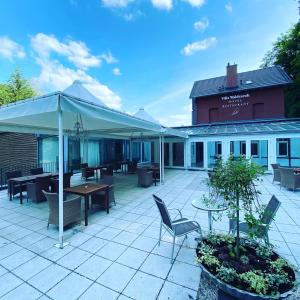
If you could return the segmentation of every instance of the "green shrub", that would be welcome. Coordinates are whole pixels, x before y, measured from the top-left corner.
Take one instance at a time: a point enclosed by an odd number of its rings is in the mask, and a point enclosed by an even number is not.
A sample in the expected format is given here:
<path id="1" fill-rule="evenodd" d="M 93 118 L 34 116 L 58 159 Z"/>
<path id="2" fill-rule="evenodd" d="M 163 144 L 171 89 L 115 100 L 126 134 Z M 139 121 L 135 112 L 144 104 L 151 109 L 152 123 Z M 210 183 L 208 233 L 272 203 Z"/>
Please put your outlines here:
<path id="1" fill-rule="evenodd" d="M 203 255 L 198 259 L 200 263 L 206 264 L 208 267 L 217 268 L 220 266 L 220 262 L 219 261 L 215 256 L 209 254 L 205 254 Z"/>
<path id="2" fill-rule="evenodd" d="M 218 270 L 217 277 L 218 277 L 225 282 L 230 283 L 234 281 L 237 277 L 237 273 L 234 269 L 230 268 L 227 268 L 223 266 L 221 266 Z"/>
<path id="3" fill-rule="evenodd" d="M 255 249 L 257 256 L 258 256 L 264 259 L 269 259 L 273 253 L 273 246 L 270 245 L 266 246 L 259 244 Z"/>
<path id="4" fill-rule="evenodd" d="M 289 283 L 289 279 L 287 273 L 283 272 L 279 273 L 281 274 L 275 273 L 273 273 L 267 274 L 266 278 L 269 284 L 277 287 L 282 284 L 286 284 Z"/>
<path id="5" fill-rule="evenodd" d="M 212 255 L 215 251 L 211 246 L 204 243 L 203 242 L 199 248 L 199 250 L 203 255 L 207 254 Z"/>
<path id="6" fill-rule="evenodd" d="M 283 258 L 278 258 L 277 260 L 273 261 L 270 263 L 273 270 L 277 273 L 281 273 L 283 272 L 283 268 L 289 265 L 287 263 Z"/>
<path id="7" fill-rule="evenodd" d="M 244 255 L 243 254 L 240 258 L 241 263 L 245 265 L 249 264 L 249 260 L 248 256 Z"/>
<path id="8" fill-rule="evenodd" d="M 266 294 L 268 289 L 268 285 L 266 279 L 261 275 L 259 275 L 253 272 L 254 271 L 250 271 L 239 275 L 240 279 L 246 282 L 250 285 L 251 289 L 255 291 L 257 294 L 264 295 Z"/>

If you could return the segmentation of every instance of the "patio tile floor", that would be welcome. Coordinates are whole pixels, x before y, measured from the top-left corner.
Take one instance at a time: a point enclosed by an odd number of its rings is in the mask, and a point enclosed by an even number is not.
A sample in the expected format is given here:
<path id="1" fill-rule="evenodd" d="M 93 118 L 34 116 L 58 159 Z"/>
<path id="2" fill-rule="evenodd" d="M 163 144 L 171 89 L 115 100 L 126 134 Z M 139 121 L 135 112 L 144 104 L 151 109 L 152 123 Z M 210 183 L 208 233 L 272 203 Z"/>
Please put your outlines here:
<path id="1" fill-rule="evenodd" d="M 158 247 L 158 237 L 160 222 L 159 215 L 152 198 L 153 192 L 164 199 L 169 208 L 181 208 L 183 215 L 199 222 L 204 232 L 208 229 L 207 213 L 195 209 L 191 204 L 191 200 L 198 199 L 208 190 L 202 181 L 207 176 L 205 172 L 193 172 L 181 170 L 166 170 L 166 183 L 145 189 L 136 186 L 136 175 L 117 174 L 115 185 L 116 206 L 112 206 L 109 215 L 105 211 L 93 210 L 89 217 L 89 226 L 85 227 L 83 223 L 65 229 L 65 238 L 70 244 L 63 249 L 58 249 L 53 246 L 57 242 L 58 230 L 53 225 L 46 229 L 48 212 L 47 203 L 34 204 L 30 201 L 20 205 L 17 197 L 10 202 L 5 191 L 0 191 L 0 299 L 98 299 L 145 299 L 149 300 L 160 299 L 195 299 L 200 277 L 200 269 L 195 260 L 196 234 L 191 234 L 183 243 L 183 238 L 177 239 L 174 254 L 175 262 L 170 265 L 171 243 L 170 235 L 163 230 L 161 243 Z M 272 184 L 272 175 L 266 175 L 260 184 L 261 202 L 266 203 L 274 193 L 282 203 L 270 232 L 270 240 L 276 246 L 276 250 L 300 268 L 300 190 L 293 192 L 278 188 L 279 184 Z M 228 231 L 228 221 L 225 216 L 222 221 L 214 222 L 213 227 L 216 230 Z M 72 184 L 80 183 L 80 176 L 73 176 Z"/>

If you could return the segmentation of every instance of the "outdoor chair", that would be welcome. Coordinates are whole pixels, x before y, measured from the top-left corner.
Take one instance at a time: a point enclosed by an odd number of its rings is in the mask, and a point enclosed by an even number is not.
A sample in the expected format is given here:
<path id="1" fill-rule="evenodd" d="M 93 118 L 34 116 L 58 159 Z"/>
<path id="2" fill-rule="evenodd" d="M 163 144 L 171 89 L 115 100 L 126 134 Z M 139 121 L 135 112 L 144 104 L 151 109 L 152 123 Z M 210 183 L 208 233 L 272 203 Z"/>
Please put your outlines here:
<path id="1" fill-rule="evenodd" d="M 115 162 L 113 166 L 113 170 L 117 173 L 122 170 L 122 166 L 120 162 Z"/>
<path id="2" fill-rule="evenodd" d="M 109 205 L 112 203 L 116 204 L 114 193 L 114 176 L 104 175 L 103 179 L 100 180 L 100 183 L 103 184 L 109 185 Z M 106 208 L 105 202 L 106 200 L 106 191 L 101 191 L 93 193 L 91 197 L 92 205 L 99 205 L 104 208 Z"/>
<path id="3" fill-rule="evenodd" d="M 64 227 L 70 224 L 74 223 L 81 222 L 81 197 L 73 194 L 68 194 L 70 195 L 64 196 L 63 207 L 63 225 Z M 59 195 L 56 193 L 51 193 L 44 191 L 43 192 L 47 199 L 49 207 L 49 215 L 48 220 L 47 229 L 49 228 L 49 224 L 53 224 L 59 227 Z"/>
<path id="4" fill-rule="evenodd" d="M 137 172 L 137 162 L 135 161 L 130 161 L 128 164 L 128 173 L 133 174 Z"/>
<path id="5" fill-rule="evenodd" d="M 6 172 L 7 186 L 7 191 L 8 195 L 10 195 L 15 196 L 15 195 L 20 193 L 20 189 L 19 185 L 12 182 L 10 180 L 14 178 L 20 177 L 22 176 L 22 172 L 20 171 L 9 171 L 11 172 Z M 26 187 L 24 184 L 22 187 L 22 192 L 25 191 L 26 191 Z"/>
<path id="6" fill-rule="evenodd" d="M 280 166 L 279 164 L 271 164 L 273 171 L 273 182 L 272 180 L 273 184 L 275 182 L 281 182 Z"/>
<path id="7" fill-rule="evenodd" d="M 33 175 L 37 175 L 45 173 L 44 172 L 43 168 L 41 167 L 37 168 L 34 168 L 30 170 L 30 174 Z"/>
<path id="8" fill-rule="evenodd" d="M 86 166 L 87 167 L 82 167 L 82 173 L 81 178 L 85 180 L 85 181 L 89 180 L 87 179 L 95 176 L 95 174 L 94 169 L 90 169 L 90 168 Z"/>
<path id="9" fill-rule="evenodd" d="M 300 188 L 300 174 L 295 174 L 293 168 L 280 168 L 281 182 L 280 187 L 282 187 L 282 186 L 288 189 L 293 189 L 291 190 L 295 191 L 295 189 Z"/>
<path id="10" fill-rule="evenodd" d="M 161 218 L 160 228 L 159 235 L 159 240 L 158 245 L 160 245 L 161 236 L 162 230 L 162 226 L 172 235 L 173 239 L 171 259 L 171 264 L 173 261 L 175 242 L 175 238 L 178 237 L 183 236 L 187 237 L 187 234 L 195 231 L 199 233 L 202 238 L 202 231 L 200 226 L 198 222 L 189 220 L 189 219 L 183 217 L 181 211 L 178 209 L 174 209 L 179 212 L 180 218 L 175 220 L 171 220 L 170 216 L 168 211 L 173 209 L 168 210 L 163 200 L 155 195 L 153 195 L 154 200 L 158 208 Z"/>
<path id="11" fill-rule="evenodd" d="M 51 188 L 51 192 L 54 193 L 58 193 L 59 191 L 59 178 L 55 178 L 51 179 L 51 184 L 50 182 Z M 63 188 L 67 188 L 71 186 L 70 185 L 71 178 L 73 174 L 71 173 L 64 173 L 63 178 Z"/>
<path id="12" fill-rule="evenodd" d="M 35 181 L 36 182 L 31 182 L 27 183 L 27 202 L 29 198 L 30 199 L 34 202 L 41 202 L 46 200 L 43 190 L 45 191 L 49 191 L 50 181 L 50 176 L 44 176 L 42 177 L 37 177 Z"/>
<path id="13" fill-rule="evenodd" d="M 114 166 L 111 164 L 107 164 L 104 169 L 101 169 L 101 178 L 104 178 L 105 174 L 107 176 L 113 176 Z"/>
<path id="14" fill-rule="evenodd" d="M 247 234 L 250 234 L 252 230 L 255 230 L 255 232 L 258 236 L 258 238 L 260 238 L 264 240 L 266 244 L 269 244 L 269 239 L 268 232 L 271 224 L 281 204 L 281 202 L 277 199 L 275 195 L 273 195 L 270 200 L 265 209 L 260 220 L 262 224 L 257 228 L 253 229 L 249 228 L 246 222 L 241 222 L 239 225 L 240 232 Z M 236 231 L 236 225 L 234 220 L 230 220 L 230 232 L 235 233 Z"/>
<path id="15" fill-rule="evenodd" d="M 145 187 L 145 188 L 151 186 L 153 183 L 153 172 L 146 169 L 140 168 L 141 169 L 137 169 L 138 181 L 138 186 Z"/>

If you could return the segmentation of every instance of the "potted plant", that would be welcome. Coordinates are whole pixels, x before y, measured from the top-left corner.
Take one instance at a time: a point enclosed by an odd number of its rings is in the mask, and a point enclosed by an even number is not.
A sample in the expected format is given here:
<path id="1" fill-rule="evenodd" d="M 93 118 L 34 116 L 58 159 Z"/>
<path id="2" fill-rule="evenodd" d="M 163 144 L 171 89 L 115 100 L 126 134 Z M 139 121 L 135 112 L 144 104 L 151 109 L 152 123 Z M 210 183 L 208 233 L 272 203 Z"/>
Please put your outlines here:
<path id="1" fill-rule="evenodd" d="M 203 271 L 201 276 L 208 276 L 219 288 L 222 292 L 222 299 L 249 299 L 253 300 L 264 299 L 284 299 L 294 291 L 297 282 L 295 270 L 290 264 L 276 253 L 268 242 L 263 243 L 258 239 L 261 237 L 260 230 L 263 225 L 261 221 L 261 217 L 265 208 L 258 200 L 258 196 L 259 192 L 256 188 L 256 184 L 264 172 L 263 168 L 254 163 L 242 156 L 235 158 L 231 157 L 226 161 L 219 160 L 209 183 L 211 193 L 223 199 L 225 205 L 228 207 L 227 214 L 230 220 L 230 227 L 236 235 L 215 234 L 211 233 L 206 237 L 200 241 L 196 250 L 198 260 L 201 265 Z M 244 220 L 250 230 L 247 238 L 240 237 L 240 223 L 241 215 L 244 215 Z"/>

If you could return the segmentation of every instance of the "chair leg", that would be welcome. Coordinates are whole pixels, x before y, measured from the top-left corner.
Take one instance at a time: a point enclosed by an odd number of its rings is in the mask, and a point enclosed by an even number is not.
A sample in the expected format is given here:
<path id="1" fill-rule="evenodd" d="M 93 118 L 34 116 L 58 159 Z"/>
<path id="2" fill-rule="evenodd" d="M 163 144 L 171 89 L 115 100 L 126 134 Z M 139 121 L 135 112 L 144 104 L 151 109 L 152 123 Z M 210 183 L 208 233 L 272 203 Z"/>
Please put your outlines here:
<path id="1" fill-rule="evenodd" d="M 162 229 L 162 221 L 160 224 L 159 238 L 158 245 L 160 246 L 161 235 Z"/>
<path id="2" fill-rule="evenodd" d="M 47 231 L 49 228 L 49 221 L 47 224 Z"/>
<path id="3" fill-rule="evenodd" d="M 171 261 L 171 265 L 173 262 L 174 251 L 175 243 L 175 235 L 173 235 L 173 241 L 172 250 Z"/>

